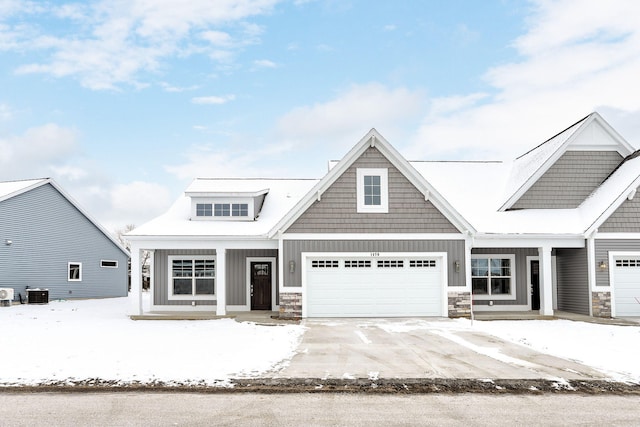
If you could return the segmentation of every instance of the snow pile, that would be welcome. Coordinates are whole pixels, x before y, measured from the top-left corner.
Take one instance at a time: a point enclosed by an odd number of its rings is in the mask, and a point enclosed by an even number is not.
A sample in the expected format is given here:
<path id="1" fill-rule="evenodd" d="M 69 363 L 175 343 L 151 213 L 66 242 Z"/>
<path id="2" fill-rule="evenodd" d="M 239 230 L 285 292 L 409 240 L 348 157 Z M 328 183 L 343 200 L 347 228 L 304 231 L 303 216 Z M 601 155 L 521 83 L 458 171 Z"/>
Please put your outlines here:
<path id="1" fill-rule="evenodd" d="M 0 324 L 2 328 L 0 360 L 0 384 L 34 384 L 71 379 L 78 381 L 95 378 L 123 383 L 132 382 L 149 383 L 158 382 L 188 384 L 221 384 L 231 378 L 259 376 L 288 362 L 293 355 L 305 328 L 298 325 L 262 326 L 251 323 L 239 323 L 231 319 L 188 321 L 132 321 L 126 315 L 128 304 L 127 297 L 101 300 L 52 301 L 47 305 L 17 305 L 0 309 Z"/>

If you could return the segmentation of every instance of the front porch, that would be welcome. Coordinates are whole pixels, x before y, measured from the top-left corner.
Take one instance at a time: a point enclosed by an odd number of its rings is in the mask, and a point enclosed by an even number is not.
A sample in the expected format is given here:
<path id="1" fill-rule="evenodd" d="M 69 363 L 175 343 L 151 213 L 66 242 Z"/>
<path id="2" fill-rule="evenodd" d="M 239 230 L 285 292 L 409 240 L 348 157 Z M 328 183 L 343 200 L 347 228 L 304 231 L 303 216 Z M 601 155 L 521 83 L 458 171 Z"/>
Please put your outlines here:
<path id="1" fill-rule="evenodd" d="M 238 322 L 248 322 L 263 325 L 272 325 L 298 323 L 298 321 L 279 318 L 279 312 L 275 311 L 261 310 L 255 310 L 253 311 L 231 311 L 224 315 L 218 315 L 214 312 L 196 312 L 182 311 L 178 312 L 174 311 L 168 312 L 146 312 L 140 315 L 129 315 L 132 320 L 201 320 L 234 319 Z"/>

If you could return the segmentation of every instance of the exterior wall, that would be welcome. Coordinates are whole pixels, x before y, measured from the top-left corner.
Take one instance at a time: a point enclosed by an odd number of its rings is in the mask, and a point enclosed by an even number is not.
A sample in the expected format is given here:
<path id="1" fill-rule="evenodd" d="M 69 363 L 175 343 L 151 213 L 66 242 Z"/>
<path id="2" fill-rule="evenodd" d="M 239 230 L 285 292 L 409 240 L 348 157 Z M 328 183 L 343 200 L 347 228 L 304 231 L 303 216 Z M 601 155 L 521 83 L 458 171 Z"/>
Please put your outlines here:
<path id="1" fill-rule="evenodd" d="M 631 252 L 635 251 L 640 252 L 640 240 L 628 239 L 596 239 L 594 243 L 595 249 L 595 258 L 596 270 L 595 274 L 596 278 L 596 286 L 610 286 L 609 277 L 609 272 L 608 257 L 609 251 L 624 252 Z M 597 267 L 601 261 L 605 261 L 607 264 L 607 268 L 603 270 Z"/>
<path id="2" fill-rule="evenodd" d="M 277 279 L 278 270 L 277 259 L 277 250 L 263 249 L 246 249 L 241 250 L 227 250 L 226 259 L 226 305 L 245 305 L 247 301 L 246 288 L 247 283 L 246 272 L 246 257 L 274 257 L 276 262 L 273 269 L 273 274 L 276 274 L 276 284 L 279 283 Z"/>
<path id="3" fill-rule="evenodd" d="M 640 232 L 640 194 L 638 194 L 631 200 L 625 200 L 618 208 L 599 228 L 599 232 Z"/>
<path id="4" fill-rule="evenodd" d="M 301 319 L 302 315 L 302 293 L 294 293 L 288 292 L 286 293 L 281 293 L 279 300 L 279 317 L 283 319 L 288 319 L 292 320 Z"/>
<path id="5" fill-rule="evenodd" d="M 19 292 L 24 298 L 26 288 L 48 288 L 50 299 L 120 297 L 128 296 L 128 256 L 83 214 L 50 184 L 45 184 L 32 190 L 0 202 L 0 287 L 14 288 L 16 300 Z M 82 281 L 72 283 L 67 280 L 68 262 L 82 262 Z M 100 260 L 114 260 L 118 262 L 118 268 L 100 268 Z M 5 240 L 12 240 L 12 245 L 5 245 Z"/>
<path id="6" fill-rule="evenodd" d="M 448 292 L 448 318 L 471 318 L 471 296 L 469 292 Z"/>
<path id="7" fill-rule="evenodd" d="M 580 248 L 578 249 L 556 249 L 557 298 L 557 304 L 558 310 L 581 314 L 589 315 L 590 293 L 588 279 L 588 261 L 586 248 Z"/>
<path id="8" fill-rule="evenodd" d="M 200 250 L 155 250 L 154 254 L 153 305 L 180 305 L 191 306 L 191 300 L 168 300 L 169 272 L 168 257 L 172 255 L 216 255 L 216 250 L 209 250 L 204 249 Z M 197 300 L 196 305 L 216 305 L 215 298 L 211 300 Z M 216 294 L 217 294 L 218 281 L 217 276 L 215 280 Z"/>
<path id="9" fill-rule="evenodd" d="M 321 200 L 317 201 L 290 226 L 286 233 L 456 233 L 460 231 L 429 201 L 425 201 L 424 195 L 413 186 L 402 173 L 395 168 L 376 148 L 370 147 L 321 196 Z M 357 195 L 356 172 L 357 168 L 388 168 L 389 213 L 357 213 Z"/>
<path id="10" fill-rule="evenodd" d="M 623 159 L 616 151 L 567 151 L 539 178 L 510 209 L 525 209 L 540 208 L 551 209 L 574 208 L 580 205 L 609 175 L 620 163 Z"/>
<path id="11" fill-rule="evenodd" d="M 611 292 L 592 292 L 592 313 L 594 317 L 611 318 Z"/>
<path id="12" fill-rule="evenodd" d="M 296 268 L 294 273 L 290 273 L 289 269 L 285 267 L 284 278 L 284 287 L 296 287 L 301 286 L 301 271 L 304 267 L 301 263 L 301 252 L 430 252 L 447 252 L 449 265 L 448 272 L 448 286 L 465 286 L 465 240 L 441 240 L 435 241 L 416 240 L 406 241 L 384 240 L 353 240 L 339 241 L 317 240 L 285 240 L 283 243 L 284 265 L 288 266 L 290 261 L 295 261 Z M 456 272 L 452 266 L 455 261 L 460 261 L 460 271 Z"/>
<path id="13" fill-rule="evenodd" d="M 516 293 L 516 300 L 492 300 L 494 306 L 507 305 L 528 305 L 528 284 L 526 258 L 528 256 L 538 256 L 538 252 L 537 248 L 472 248 L 472 255 L 489 254 L 494 254 L 515 255 Z M 473 303 L 475 306 L 486 305 L 490 304 L 488 300 L 479 300 L 474 298 Z"/>

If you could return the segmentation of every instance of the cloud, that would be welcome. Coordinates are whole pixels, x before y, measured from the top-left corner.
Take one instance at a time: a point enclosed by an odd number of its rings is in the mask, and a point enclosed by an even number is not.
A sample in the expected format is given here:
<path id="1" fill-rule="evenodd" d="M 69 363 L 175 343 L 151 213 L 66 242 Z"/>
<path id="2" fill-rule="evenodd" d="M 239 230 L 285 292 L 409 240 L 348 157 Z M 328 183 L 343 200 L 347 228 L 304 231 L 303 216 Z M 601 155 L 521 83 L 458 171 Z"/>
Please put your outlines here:
<path id="1" fill-rule="evenodd" d="M 580 2 L 580 13 L 576 13 L 576 2 L 568 0 L 551 2 L 542 0 L 532 2 L 532 14 L 527 18 L 527 31 L 512 42 L 519 56 L 517 61 L 498 65 L 487 70 L 484 76 L 487 87 L 483 93 L 459 94 L 430 100 L 428 109 L 406 152 L 413 158 L 511 158 L 542 142 L 594 110 L 605 111 L 612 115 L 604 117 L 615 127 L 618 117 L 625 123 L 631 122 L 630 116 L 640 121 L 640 86 L 635 83 L 640 73 L 640 30 L 635 19 L 640 13 L 640 3 L 621 1 L 603 3 L 598 1 Z M 640 135 L 635 134 L 636 144 L 640 143 Z"/>
<path id="2" fill-rule="evenodd" d="M 0 121 L 6 121 L 10 120 L 13 116 L 13 112 L 11 108 L 7 105 L 5 104 L 0 104 Z"/>
<path id="3" fill-rule="evenodd" d="M 134 224 L 139 225 L 148 220 L 165 212 L 173 201 L 173 197 L 168 189 L 160 184 L 142 181 L 134 181 L 128 183 L 115 185 L 109 190 L 108 197 L 111 211 L 108 216 L 109 220 L 108 229 L 113 230 L 126 224 Z"/>
<path id="4" fill-rule="evenodd" d="M 224 104 L 235 99 L 235 95 L 231 95 L 219 96 L 215 96 L 195 97 L 191 99 L 191 103 L 202 105 L 219 105 Z"/>
<path id="5" fill-rule="evenodd" d="M 96 90 L 117 89 L 122 83 L 144 88 L 146 74 L 158 72 L 170 57 L 203 54 L 215 61 L 229 61 L 235 49 L 259 42 L 263 28 L 246 20 L 270 12 L 278 0 L 219 0 L 212 6 L 210 0 L 193 0 L 186 2 L 179 0 L 115 0 L 94 2 L 86 5 L 70 4 L 59 6 L 43 3 L 36 6 L 29 2 L 0 2 L 0 17 L 0 49 L 21 52 L 38 52 L 40 59 L 22 64 L 14 70 L 19 74 L 41 73 L 59 77 L 75 77 L 85 87 Z M 58 24 L 49 28 L 65 28 L 65 31 L 45 33 L 36 25 L 26 26 L 21 22 L 13 22 L 10 15 L 29 13 L 45 20 L 57 20 Z M 219 30 L 223 26 L 235 34 Z M 193 37 L 194 33 L 200 33 L 200 38 Z M 224 47 L 226 51 L 221 52 L 220 47 Z"/>
<path id="6" fill-rule="evenodd" d="M 254 61 L 254 65 L 261 68 L 277 68 L 278 66 L 275 62 L 268 60 L 264 59 L 262 60 L 256 60 Z"/>

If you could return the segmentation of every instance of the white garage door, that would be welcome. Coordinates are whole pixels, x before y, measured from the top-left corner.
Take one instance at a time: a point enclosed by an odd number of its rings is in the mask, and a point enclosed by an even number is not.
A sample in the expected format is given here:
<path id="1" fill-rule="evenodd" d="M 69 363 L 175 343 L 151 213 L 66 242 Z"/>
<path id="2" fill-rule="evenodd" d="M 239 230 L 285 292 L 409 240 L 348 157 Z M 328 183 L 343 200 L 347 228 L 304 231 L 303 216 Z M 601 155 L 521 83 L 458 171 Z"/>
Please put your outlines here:
<path id="1" fill-rule="evenodd" d="M 392 317 L 415 316 L 443 316 L 443 273 L 442 258 L 415 255 L 410 257 L 333 257 L 329 255 L 320 257 L 308 257 L 306 263 L 306 317 Z"/>
<path id="2" fill-rule="evenodd" d="M 615 264 L 613 272 L 614 276 L 615 314 L 616 317 L 632 316 L 640 316 L 640 256 L 632 257 L 615 257 Z"/>

